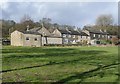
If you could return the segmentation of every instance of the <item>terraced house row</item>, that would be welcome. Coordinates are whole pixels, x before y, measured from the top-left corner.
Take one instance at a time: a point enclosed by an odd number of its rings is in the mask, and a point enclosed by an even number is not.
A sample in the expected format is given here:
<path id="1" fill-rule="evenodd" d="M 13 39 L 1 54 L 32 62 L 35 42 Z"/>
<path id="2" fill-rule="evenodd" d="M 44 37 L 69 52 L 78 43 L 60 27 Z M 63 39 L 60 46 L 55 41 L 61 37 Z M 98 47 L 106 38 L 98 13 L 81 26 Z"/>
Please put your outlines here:
<path id="1" fill-rule="evenodd" d="M 15 31 L 11 33 L 11 45 L 16 46 L 33 46 L 38 47 L 42 46 L 46 44 L 75 44 L 84 43 L 94 45 L 99 44 L 101 39 L 110 39 L 111 35 L 109 35 L 106 31 L 96 30 L 98 31 L 82 30 L 73 29 L 63 28 L 55 28 L 52 32 L 50 31 L 42 25 L 42 27 L 40 27 L 29 29 L 28 27 L 26 31 L 21 31 L 15 30 Z"/>

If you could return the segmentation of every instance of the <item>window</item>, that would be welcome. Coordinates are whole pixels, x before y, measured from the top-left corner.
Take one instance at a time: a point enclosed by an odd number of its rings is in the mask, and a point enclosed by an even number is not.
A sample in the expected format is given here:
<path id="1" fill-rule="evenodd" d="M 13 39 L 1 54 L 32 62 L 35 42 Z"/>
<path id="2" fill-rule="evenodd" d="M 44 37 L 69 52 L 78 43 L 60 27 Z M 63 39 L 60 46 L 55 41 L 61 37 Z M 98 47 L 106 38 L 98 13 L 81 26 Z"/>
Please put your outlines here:
<path id="1" fill-rule="evenodd" d="M 64 39 L 64 43 L 65 41 L 67 44 L 68 40 L 69 39 Z"/>
<path id="2" fill-rule="evenodd" d="M 36 41 L 37 41 L 37 38 L 33 39 Z"/>
<path id="3" fill-rule="evenodd" d="M 63 33 L 63 37 L 66 37 L 65 33 L 64 35 Z"/>
<path id="4" fill-rule="evenodd" d="M 93 34 L 93 37 L 95 37 L 95 34 Z"/>
<path id="5" fill-rule="evenodd" d="M 29 40 L 29 37 L 26 37 L 26 40 Z"/>
<path id="6" fill-rule="evenodd" d="M 100 35 L 97 36 L 100 38 Z"/>
<path id="7" fill-rule="evenodd" d="M 71 37 L 71 35 L 68 36 Z"/>
<path id="8" fill-rule="evenodd" d="M 74 39 L 73 42 L 76 42 Z"/>
<path id="9" fill-rule="evenodd" d="M 73 38 L 75 38 L 75 35 L 73 35 Z"/>
<path id="10" fill-rule="evenodd" d="M 82 36 L 81 37 L 82 39 Z"/>

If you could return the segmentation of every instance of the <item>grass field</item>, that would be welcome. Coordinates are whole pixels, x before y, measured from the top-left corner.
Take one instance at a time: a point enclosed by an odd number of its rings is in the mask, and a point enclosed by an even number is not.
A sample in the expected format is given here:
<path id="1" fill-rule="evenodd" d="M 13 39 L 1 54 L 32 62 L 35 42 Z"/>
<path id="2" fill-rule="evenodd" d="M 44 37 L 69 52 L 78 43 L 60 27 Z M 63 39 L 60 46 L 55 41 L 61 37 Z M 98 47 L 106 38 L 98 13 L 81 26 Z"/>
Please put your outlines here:
<path id="1" fill-rule="evenodd" d="M 28 47 L 19 47 L 3 46 L 2 53 L 2 62 L 3 82 L 58 82 L 56 83 L 60 82 L 64 83 L 73 82 L 79 83 L 88 82 L 114 82 L 118 81 L 118 75 L 119 77 L 118 68 L 118 64 L 119 66 L 118 59 L 118 47 L 42 47 L 38 48 Z"/>

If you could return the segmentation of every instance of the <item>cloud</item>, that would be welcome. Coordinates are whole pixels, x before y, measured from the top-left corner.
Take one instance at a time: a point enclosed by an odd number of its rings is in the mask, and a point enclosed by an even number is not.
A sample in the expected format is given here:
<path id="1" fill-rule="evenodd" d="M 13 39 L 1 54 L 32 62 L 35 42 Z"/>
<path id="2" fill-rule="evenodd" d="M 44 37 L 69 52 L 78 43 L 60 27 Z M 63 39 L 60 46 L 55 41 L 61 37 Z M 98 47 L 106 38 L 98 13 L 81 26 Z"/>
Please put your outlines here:
<path id="1" fill-rule="evenodd" d="M 115 18 L 115 22 L 117 22 L 117 2 L 58 2 L 60 3 L 56 2 L 7 2 L 0 10 L 1 10 L 3 15 L 2 18 L 7 19 L 12 19 L 18 22 L 19 22 L 23 15 L 26 14 L 30 15 L 33 19 L 34 21 L 38 21 L 44 17 L 46 17 L 51 18 L 53 22 L 56 22 L 60 24 L 66 24 L 73 25 L 81 27 L 87 24 L 95 24 L 95 20 L 99 15 L 104 14 L 111 14 Z"/>

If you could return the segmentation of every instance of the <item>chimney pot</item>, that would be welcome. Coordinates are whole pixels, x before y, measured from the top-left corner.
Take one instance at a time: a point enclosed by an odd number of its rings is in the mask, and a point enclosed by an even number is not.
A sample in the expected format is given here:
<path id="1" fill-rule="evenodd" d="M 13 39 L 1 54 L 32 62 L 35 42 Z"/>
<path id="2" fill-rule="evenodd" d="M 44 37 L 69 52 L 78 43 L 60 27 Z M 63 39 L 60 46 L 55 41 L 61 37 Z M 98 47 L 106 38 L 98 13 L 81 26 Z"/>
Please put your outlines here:
<path id="1" fill-rule="evenodd" d="M 27 25 L 27 31 L 29 31 L 29 25 Z"/>

